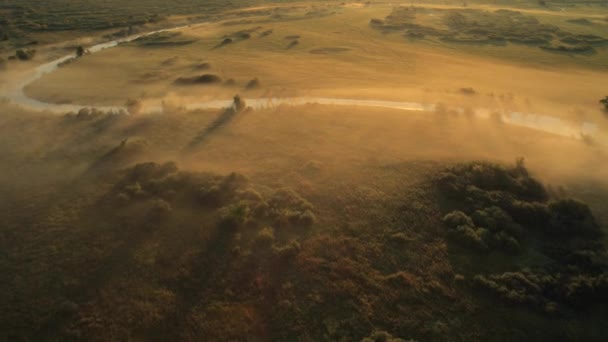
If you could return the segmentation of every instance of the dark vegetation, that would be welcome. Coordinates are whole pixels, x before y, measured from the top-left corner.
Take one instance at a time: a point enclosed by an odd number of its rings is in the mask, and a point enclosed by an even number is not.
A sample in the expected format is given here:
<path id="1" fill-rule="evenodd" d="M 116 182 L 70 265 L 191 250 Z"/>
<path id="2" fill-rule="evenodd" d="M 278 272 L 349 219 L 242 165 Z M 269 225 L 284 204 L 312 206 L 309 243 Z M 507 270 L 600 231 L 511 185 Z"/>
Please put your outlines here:
<path id="1" fill-rule="evenodd" d="M 608 40 L 603 37 L 570 33 L 556 26 L 541 23 L 537 18 L 516 11 L 506 10 L 487 11 L 473 9 L 443 10 L 406 7 L 397 7 L 384 20 L 376 19 L 370 21 L 371 27 L 387 33 L 394 32 L 400 32 L 409 37 L 418 39 L 428 37 L 438 38 L 444 41 L 458 43 L 486 44 L 499 45 L 509 43 L 535 45 L 546 50 L 576 53 L 588 53 L 594 51 L 594 46 L 604 45 Z M 425 14 L 429 11 L 443 14 L 443 23 L 438 26 L 426 26 L 416 23 L 417 14 Z"/>
<path id="2" fill-rule="evenodd" d="M 598 102 L 603 106 L 603 110 L 608 113 L 608 96 L 605 97 Z"/>
<path id="3" fill-rule="evenodd" d="M 252 34 L 258 31 L 263 28 L 261 26 L 258 26 L 238 31 L 232 33 L 224 36 L 222 41 L 214 48 L 222 47 L 227 45 L 250 39 L 252 36 Z M 265 33 L 270 34 L 272 30 L 268 31 L 265 31 Z M 265 35 L 263 32 L 261 36 Z"/>
<path id="4" fill-rule="evenodd" d="M 154 34 L 148 35 L 138 38 L 134 40 L 134 44 L 145 47 L 163 47 L 172 46 L 187 45 L 195 42 L 197 40 L 183 37 L 181 32 L 159 32 Z"/>
<path id="5" fill-rule="evenodd" d="M 204 142 L 213 134 L 234 119 L 235 116 L 241 112 L 246 109 L 246 104 L 244 100 L 238 94 L 234 96 L 232 105 L 228 108 L 225 109 L 222 113 L 218 115 L 216 119 L 206 126 L 202 131 L 197 134 L 187 147 L 186 150 L 190 150 L 197 147 Z"/>
<path id="6" fill-rule="evenodd" d="M 350 49 L 349 48 L 337 47 L 323 47 L 321 48 L 317 48 L 310 50 L 310 53 L 315 54 L 329 54 L 345 52 L 350 51 Z"/>
<path id="7" fill-rule="evenodd" d="M 28 49 L 24 50 L 22 49 L 18 49 L 15 54 L 16 58 L 22 61 L 25 61 L 33 59 L 36 53 L 36 50 L 32 49 Z"/>
<path id="8" fill-rule="evenodd" d="M 271 35 L 274 31 L 273 29 L 269 29 L 269 30 L 264 31 L 260 33 L 260 37 L 265 37 Z"/>
<path id="9" fill-rule="evenodd" d="M 587 205 L 575 199 L 563 198 L 549 193 L 544 186 L 530 175 L 521 158 L 513 168 L 486 163 L 473 163 L 453 167 L 442 174 L 437 183 L 446 200 L 444 207 L 449 209 L 443 220 L 449 237 L 454 245 L 454 254 L 457 250 L 469 252 L 479 265 L 467 267 L 466 271 L 471 277 L 471 285 L 510 304 L 524 306 L 552 315 L 574 315 L 578 312 L 589 312 L 608 299 L 608 251 L 603 241 L 604 234 Z M 502 265 L 490 264 L 498 258 L 503 259 Z"/>
<path id="10" fill-rule="evenodd" d="M 298 45 L 299 44 L 299 40 L 294 40 L 292 41 L 288 44 L 287 49 L 290 49 Z"/>
<path id="11" fill-rule="evenodd" d="M 261 84 L 258 78 L 255 78 L 251 80 L 246 84 L 246 89 L 255 89 L 260 87 L 261 85 Z"/>
<path id="12" fill-rule="evenodd" d="M 241 0 L 237 3 L 227 3 L 223 1 L 207 1 L 185 0 L 177 2 L 169 2 L 161 0 L 132 1 L 110 0 L 102 2 L 91 0 L 84 0 L 76 3 L 70 0 L 54 0 L 51 5 L 45 0 L 16 0 L 0 3 L 0 37 L 18 37 L 28 32 L 37 31 L 95 30 L 135 26 L 158 22 L 170 15 L 201 13 L 212 15 L 224 10 L 249 4 L 246 0 Z"/>
<path id="13" fill-rule="evenodd" d="M 0 340 L 223 340 L 396 341 L 410 338 L 421 341 L 463 340 L 555 340 L 564 336 L 599 341 L 605 336 L 605 316 L 600 305 L 586 303 L 598 299 L 605 283 L 601 254 L 588 243 L 597 232 L 586 206 L 560 198 L 531 178 L 523 166 L 507 167 L 481 163 L 448 168 L 436 162 L 369 163 L 333 173 L 329 160 L 293 160 L 293 168 L 272 168 L 244 175 L 227 172 L 222 175 L 180 167 L 170 162 L 148 162 L 189 143 L 202 127 L 214 128 L 200 147 L 201 159 L 213 160 L 213 151 L 232 139 L 234 119 L 248 116 L 245 102 L 236 96 L 231 109 L 222 113 L 204 112 L 163 115 L 114 115 L 89 109 L 63 118 L 9 113 L 0 117 L 0 161 L 4 167 L 0 183 L 0 274 Z M 454 210 L 453 222 L 488 231 L 487 249 L 476 249 L 449 237 L 442 218 Z M 553 219 L 548 226 L 521 223 L 537 220 L 536 212 L 547 212 Z M 231 161 L 248 158 L 219 151 L 222 169 Z M 513 250 L 498 242 L 514 237 L 521 247 Z M 515 216 L 503 202 L 527 209 Z M 544 228 L 558 231 L 560 235 L 543 240 Z M 464 194 L 476 200 L 454 202 L 452 197 Z M 230 139 L 216 139 L 222 132 Z M 277 151 L 267 144 L 269 155 Z M 561 295 L 567 286 L 570 296 Z M 266 137 L 268 130 L 255 133 Z M 298 144 L 296 137 L 286 144 Z"/>
<path id="14" fill-rule="evenodd" d="M 187 77 L 180 77 L 176 79 L 174 83 L 178 85 L 182 85 L 211 84 L 217 84 L 222 82 L 222 80 L 219 76 L 212 74 L 204 74 L 199 76 Z"/>

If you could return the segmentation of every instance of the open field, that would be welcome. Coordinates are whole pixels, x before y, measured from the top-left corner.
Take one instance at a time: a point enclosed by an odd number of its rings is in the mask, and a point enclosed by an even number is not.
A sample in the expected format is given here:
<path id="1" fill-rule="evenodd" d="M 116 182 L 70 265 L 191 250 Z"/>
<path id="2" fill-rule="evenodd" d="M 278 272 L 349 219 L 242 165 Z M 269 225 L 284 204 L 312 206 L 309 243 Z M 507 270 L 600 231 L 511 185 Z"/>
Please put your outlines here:
<path id="1" fill-rule="evenodd" d="M 43 1 L 0 2 L 1 28 L 12 35 L 0 45 L 0 53 L 22 55 L 0 63 L 0 325 L 0 341 L 80 340 L 119 341 L 526 341 L 565 340 L 604 341 L 608 333 L 608 161 L 608 96 L 605 111 L 598 101 L 608 95 L 608 12 L 601 3 L 479 2 L 286 2 L 274 3 L 177 0 L 95 1 L 54 1 L 50 7 Z M 113 47 L 113 39 L 131 38 Z M 21 46 L 34 38 L 38 44 Z"/>
<path id="2" fill-rule="evenodd" d="M 229 98 L 237 92 L 249 97 L 266 97 L 315 96 L 412 101 L 460 106 L 509 109 L 547 114 L 577 121 L 586 120 L 603 126 L 604 121 L 597 102 L 603 95 L 604 88 L 587 86 L 605 84 L 607 70 L 606 45 L 595 46 L 595 54 L 575 54 L 550 52 L 537 46 L 507 42 L 503 45 L 466 44 L 428 39 L 408 39 L 393 29 L 388 33 L 369 24 L 371 19 L 385 17 L 391 13 L 391 7 L 378 5 L 365 8 L 321 6 L 315 12 L 310 9 L 286 11 L 285 17 L 299 20 L 289 20 L 263 16 L 215 23 L 182 30 L 179 40 L 188 44 L 167 42 L 157 47 L 136 42 L 89 56 L 35 82 L 27 88 L 27 94 L 47 102 L 84 104 L 121 105 L 129 98 L 137 98 L 158 105 L 161 100 L 187 103 L 192 100 Z M 215 85 L 187 87 L 174 84 L 178 78 L 198 76 L 203 74 L 217 75 L 223 82 Z M 599 24 L 592 32 L 608 36 L 607 24 Z M 565 22 L 565 18 L 554 19 L 549 12 L 543 12 L 547 23 Z M 432 7 L 419 15 L 424 23 L 434 14 Z M 247 83 L 256 78 L 260 81 L 256 89 L 246 89 Z M 570 29 L 575 34 L 588 34 L 588 28 Z M 451 11 L 443 7 L 436 15 Z M 225 39 L 230 39 L 233 43 L 221 45 Z M 464 93 L 461 89 L 470 89 L 474 93 Z M 305 14 L 319 12 L 327 15 Z M 576 19 L 584 14 L 574 13 Z M 91 70 L 104 70 L 97 74 Z"/>

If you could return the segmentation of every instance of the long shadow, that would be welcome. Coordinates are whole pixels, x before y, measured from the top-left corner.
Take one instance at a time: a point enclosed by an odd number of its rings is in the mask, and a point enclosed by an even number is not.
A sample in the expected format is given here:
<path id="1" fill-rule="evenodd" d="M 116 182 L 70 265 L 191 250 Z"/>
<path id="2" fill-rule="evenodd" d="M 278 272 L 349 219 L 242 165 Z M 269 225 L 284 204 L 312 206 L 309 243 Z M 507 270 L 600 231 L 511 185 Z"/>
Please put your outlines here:
<path id="1" fill-rule="evenodd" d="M 192 150 L 198 146 L 203 143 L 213 134 L 234 119 L 235 116 L 242 111 L 242 107 L 240 104 L 240 99 L 235 99 L 235 105 L 231 107 L 226 109 L 212 122 L 205 128 L 194 137 L 191 141 L 181 152 L 187 152 Z"/>
<path id="2" fill-rule="evenodd" d="M 157 340 L 161 341 L 175 338 L 174 334 L 179 331 L 183 325 L 184 320 L 189 314 L 194 309 L 202 303 L 205 299 L 205 295 L 212 286 L 217 283 L 219 279 L 223 274 L 222 265 L 230 265 L 231 248 L 238 227 L 230 224 L 220 223 L 215 232 L 198 254 L 193 261 L 191 265 L 193 269 L 199 271 L 194 273 L 189 277 L 181 279 L 178 282 L 167 284 L 173 289 L 177 296 L 177 302 L 174 311 L 165 317 L 153 327 L 153 340 Z"/>

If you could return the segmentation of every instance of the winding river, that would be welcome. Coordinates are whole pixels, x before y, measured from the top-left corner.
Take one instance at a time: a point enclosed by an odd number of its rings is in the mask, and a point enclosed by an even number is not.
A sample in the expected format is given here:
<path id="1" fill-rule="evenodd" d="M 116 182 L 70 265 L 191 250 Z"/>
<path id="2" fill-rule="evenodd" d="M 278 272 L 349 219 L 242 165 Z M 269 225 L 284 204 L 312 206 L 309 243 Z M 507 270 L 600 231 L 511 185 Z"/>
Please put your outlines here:
<path id="1" fill-rule="evenodd" d="M 63 64 L 73 59 L 75 55 L 68 55 L 41 65 L 26 73 L 9 87 L 3 95 L 8 101 L 31 110 L 44 111 L 59 113 L 76 112 L 84 107 L 94 107 L 102 111 L 110 111 L 117 112 L 125 109 L 125 107 L 117 106 L 106 106 L 63 104 L 46 103 L 27 96 L 24 91 L 25 87 L 34 81 L 56 70 Z M 554 117 L 542 114 L 517 112 L 503 112 L 498 114 L 504 123 L 533 129 L 575 139 L 592 138 L 596 141 L 600 138 L 606 143 L 604 134 L 600 134 L 598 127 L 594 123 L 584 122 L 579 125 Z M 309 104 L 354 106 L 388 108 L 409 111 L 430 112 L 435 110 L 436 105 L 413 102 L 409 102 L 317 97 L 302 97 L 276 98 L 256 98 L 246 99 L 247 105 L 257 109 L 288 105 L 295 106 Z M 202 26 L 207 24 L 202 22 L 201 24 L 180 26 L 131 36 L 103 43 L 88 48 L 89 53 L 96 53 L 142 37 L 158 33 L 178 30 L 188 27 Z M 217 109 L 231 106 L 232 100 L 214 100 L 185 105 L 187 109 Z M 481 118 L 495 117 L 494 112 L 488 109 L 476 109 L 471 114 L 476 117 Z M 162 108 L 158 106 L 145 108 L 145 113 L 161 112 Z M 456 111 L 464 112 L 463 108 Z"/>

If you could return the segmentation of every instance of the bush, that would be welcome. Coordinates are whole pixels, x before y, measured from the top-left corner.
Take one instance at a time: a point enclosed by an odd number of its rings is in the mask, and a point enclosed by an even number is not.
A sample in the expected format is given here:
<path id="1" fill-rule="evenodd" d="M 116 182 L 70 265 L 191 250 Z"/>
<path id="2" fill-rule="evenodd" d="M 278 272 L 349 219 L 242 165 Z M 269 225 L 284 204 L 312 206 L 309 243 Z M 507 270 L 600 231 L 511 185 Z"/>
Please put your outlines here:
<path id="1" fill-rule="evenodd" d="M 154 219 L 163 219 L 167 217 L 171 214 L 172 210 L 172 208 L 170 204 L 166 201 L 161 199 L 159 199 L 154 202 L 151 212 L 151 213 Z"/>
<path id="2" fill-rule="evenodd" d="M 301 249 L 301 244 L 296 241 L 291 241 L 290 243 L 284 246 L 278 247 L 274 247 L 273 250 L 275 256 L 283 260 L 291 260 L 293 259 L 300 253 Z"/>
<path id="3" fill-rule="evenodd" d="M 143 107 L 143 105 L 141 101 L 136 99 L 130 99 L 126 102 L 125 106 L 129 114 L 134 115 L 135 115 L 140 113 Z"/>
<path id="4" fill-rule="evenodd" d="M 485 276 L 481 275 L 476 275 L 473 279 L 474 284 L 479 287 L 487 290 L 492 293 L 509 302 L 516 304 L 524 304 L 539 305 L 543 300 L 543 286 L 538 277 L 533 274 L 525 272 L 507 272 L 502 274 Z"/>
<path id="5" fill-rule="evenodd" d="M 488 230 L 465 225 L 461 225 L 448 232 L 448 237 L 449 237 L 458 243 L 464 246 L 480 252 L 488 251 L 488 246 L 486 242 L 488 240 L 489 234 Z"/>
<path id="6" fill-rule="evenodd" d="M 220 209 L 220 226 L 226 228 L 236 228 L 241 226 L 245 224 L 250 218 L 250 208 L 246 203 L 242 202 L 237 202 L 239 203 L 232 204 L 226 207 Z"/>
<path id="7" fill-rule="evenodd" d="M 522 247 L 517 239 L 503 231 L 502 231 L 492 235 L 492 246 L 504 251 L 511 253 L 517 253 L 521 251 Z"/>
<path id="8" fill-rule="evenodd" d="M 443 221 L 449 228 L 456 228 L 459 226 L 466 226 L 473 227 L 474 223 L 472 219 L 462 211 L 454 211 L 444 216 Z"/>
<path id="9" fill-rule="evenodd" d="M 32 49 L 25 50 L 21 49 L 20 49 L 16 51 L 15 55 L 19 60 L 24 61 L 30 60 L 33 59 L 36 53 L 36 50 Z"/>
<path id="10" fill-rule="evenodd" d="M 608 96 L 605 97 L 598 102 L 603 106 L 603 110 L 607 112 L 608 112 Z"/>
<path id="11" fill-rule="evenodd" d="M 174 83 L 180 85 L 184 85 L 205 84 L 212 84 L 221 83 L 222 79 L 218 76 L 213 74 L 203 74 L 203 75 L 191 77 L 180 77 L 176 79 Z"/>
<path id="12" fill-rule="evenodd" d="M 608 299 L 608 273 L 604 273 L 597 276 L 592 276 L 580 275 L 572 278 L 566 286 L 563 294 L 566 301 L 570 304 L 577 307 L 582 307 L 597 303 L 605 303 Z"/>
<path id="13" fill-rule="evenodd" d="M 76 50 L 76 55 L 77 57 L 81 57 L 85 55 L 86 54 L 86 50 L 81 46 L 78 46 Z"/>
<path id="14" fill-rule="evenodd" d="M 530 202 L 515 200 L 511 202 L 508 210 L 515 221 L 523 225 L 536 228 L 543 228 L 549 221 L 550 217 L 549 210 L 546 204 L 538 202 Z"/>
<path id="15" fill-rule="evenodd" d="M 256 235 L 255 240 L 255 246 L 261 249 L 267 249 L 271 248 L 275 240 L 275 236 L 273 228 L 269 227 L 265 227 L 260 230 Z"/>
<path id="16" fill-rule="evenodd" d="M 601 231 L 599 226 L 595 220 L 589 208 L 585 203 L 572 199 L 560 199 L 549 203 L 550 221 L 550 233 L 570 237 L 593 237 L 601 235 Z"/>
<path id="17" fill-rule="evenodd" d="M 246 104 L 244 100 L 238 94 L 234 96 L 233 101 L 233 108 L 236 113 L 243 111 L 246 107 Z"/>
<path id="18" fill-rule="evenodd" d="M 246 88 L 249 89 L 254 89 L 260 87 L 260 82 L 258 78 L 254 78 L 247 83 Z"/>

